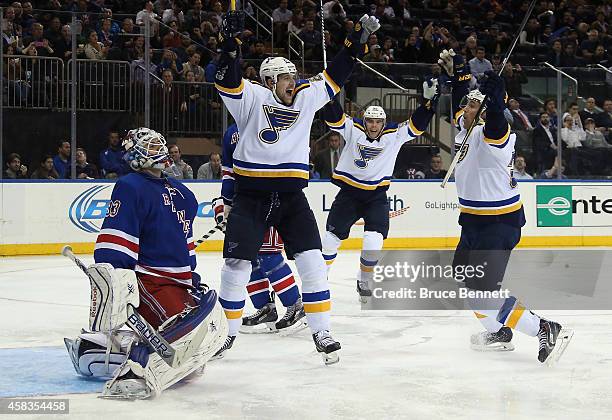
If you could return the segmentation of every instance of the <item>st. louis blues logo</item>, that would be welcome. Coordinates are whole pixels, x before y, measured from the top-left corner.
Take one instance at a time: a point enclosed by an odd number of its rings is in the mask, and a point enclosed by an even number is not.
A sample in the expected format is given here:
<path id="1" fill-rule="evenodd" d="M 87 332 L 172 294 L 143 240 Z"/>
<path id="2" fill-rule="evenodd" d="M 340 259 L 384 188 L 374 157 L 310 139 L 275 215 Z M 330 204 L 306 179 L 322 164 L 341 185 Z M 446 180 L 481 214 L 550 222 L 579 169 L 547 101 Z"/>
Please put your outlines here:
<path id="1" fill-rule="evenodd" d="M 296 122 L 300 112 L 295 110 L 279 108 L 271 105 L 263 105 L 263 110 L 269 125 L 269 127 L 260 131 L 259 138 L 264 142 L 270 144 L 276 143 L 279 139 L 279 132 L 288 129 Z"/>
<path id="2" fill-rule="evenodd" d="M 358 168 L 363 169 L 367 167 L 368 161 L 372 160 L 379 156 L 383 149 L 384 148 L 377 148 L 364 145 L 360 144 L 357 144 L 358 152 L 361 158 L 359 159 L 355 159 L 354 162 Z"/>

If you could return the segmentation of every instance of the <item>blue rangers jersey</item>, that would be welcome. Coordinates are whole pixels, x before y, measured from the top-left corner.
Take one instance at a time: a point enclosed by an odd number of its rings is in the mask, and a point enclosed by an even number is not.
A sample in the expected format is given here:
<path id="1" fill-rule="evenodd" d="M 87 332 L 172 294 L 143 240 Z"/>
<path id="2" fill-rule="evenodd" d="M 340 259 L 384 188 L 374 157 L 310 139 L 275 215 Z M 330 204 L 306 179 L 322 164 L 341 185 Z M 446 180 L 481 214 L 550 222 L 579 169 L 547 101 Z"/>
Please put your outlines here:
<path id="1" fill-rule="evenodd" d="M 460 207 L 459 224 L 501 222 L 523 227 L 525 223 L 523 207 L 517 182 L 512 175 L 516 135 L 510 131 L 510 127 L 502 113 L 492 110 L 487 110 L 486 121 L 479 121 L 472 131 L 463 149 L 458 151 L 468 129 L 464 124 L 463 111 L 459 104 L 468 91 L 466 82 L 453 88 L 453 106 L 455 110 L 454 122 L 459 131 L 454 139 L 455 149 L 460 155 L 455 171 L 455 180 Z"/>
<path id="2" fill-rule="evenodd" d="M 235 181 L 233 169 L 233 155 L 237 144 L 239 140 L 239 134 L 237 125 L 235 124 L 230 125 L 224 134 L 222 142 L 222 184 L 221 195 L 225 205 L 232 205 L 235 187 Z"/>
<path id="3" fill-rule="evenodd" d="M 237 188 L 268 191 L 294 191 L 302 189 L 307 186 L 309 175 L 310 132 L 315 113 L 339 92 L 344 82 L 352 70 L 355 61 L 345 49 L 337 54 L 326 70 L 311 79 L 298 81 L 294 90 L 292 104 L 288 106 L 278 102 L 274 97 L 271 90 L 261 85 L 242 78 L 238 55 L 234 58 L 223 53 L 224 64 L 220 64 L 215 85 L 229 111 L 235 119 L 241 138 L 235 149 L 233 156 L 233 170 Z"/>
<path id="4" fill-rule="evenodd" d="M 191 276 L 196 266 L 195 249 L 192 236 L 192 223 L 197 213 L 198 203 L 193 193 L 185 186 L 173 178 L 156 178 L 143 173 L 134 172 L 118 179 L 113 189 L 110 204 L 95 246 L 94 257 L 96 263 L 109 263 L 116 268 L 131 269 L 142 275 L 176 282 L 186 287 L 192 287 L 192 281 L 199 282 L 197 275 Z"/>
<path id="5" fill-rule="evenodd" d="M 361 190 L 384 190 L 388 189 L 397 157 L 403 144 L 412 140 L 423 133 L 435 112 L 431 108 L 424 105 L 417 108 L 409 120 L 400 124 L 394 123 L 388 123 L 384 126 L 381 137 L 374 140 L 369 138 L 366 133 L 365 121 L 345 115 L 340 105 L 336 101 L 324 106 L 323 112 L 326 123 L 331 129 L 342 135 L 346 143 L 332 177 L 332 182 L 343 188 L 351 187 Z"/>

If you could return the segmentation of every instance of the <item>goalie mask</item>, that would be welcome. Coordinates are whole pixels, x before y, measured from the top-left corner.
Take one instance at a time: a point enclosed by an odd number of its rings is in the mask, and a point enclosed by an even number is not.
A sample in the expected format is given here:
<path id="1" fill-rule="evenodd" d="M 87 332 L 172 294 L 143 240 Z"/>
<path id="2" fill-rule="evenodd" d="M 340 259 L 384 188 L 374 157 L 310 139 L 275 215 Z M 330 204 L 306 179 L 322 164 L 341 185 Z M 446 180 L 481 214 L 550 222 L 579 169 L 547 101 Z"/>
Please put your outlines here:
<path id="1" fill-rule="evenodd" d="M 271 57 L 266 59 L 261 63 L 259 74 L 262 82 L 267 88 L 267 80 L 271 79 L 273 84 L 272 89 L 274 97 L 278 102 L 283 103 L 283 100 L 278 95 L 276 87 L 280 75 L 284 74 L 288 74 L 291 78 L 296 79 L 297 75 L 297 71 L 295 65 L 289 60 L 283 57 Z"/>
<path id="2" fill-rule="evenodd" d="M 130 131 L 122 143 L 127 152 L 124 158 L 130 165 L 131 168 L 136 171 L 149 168 L 162 170 L 166 168 L 170 165 L 170 158 L 165 138 L 159 133 L 153 130 L 144 127 Z"/>
<path id="3" fill-rule="evenodd" d="M 367 136 L 373 139 L 378 139 L 381 135 L 385 126 L 386 122 L 386 114 L 383 108 L 379 106 L 370 106 L 366 108 L 363 117 Z M 380 121 L 372 121 L 375 120 L 382 120 L 382 124 Z"/>

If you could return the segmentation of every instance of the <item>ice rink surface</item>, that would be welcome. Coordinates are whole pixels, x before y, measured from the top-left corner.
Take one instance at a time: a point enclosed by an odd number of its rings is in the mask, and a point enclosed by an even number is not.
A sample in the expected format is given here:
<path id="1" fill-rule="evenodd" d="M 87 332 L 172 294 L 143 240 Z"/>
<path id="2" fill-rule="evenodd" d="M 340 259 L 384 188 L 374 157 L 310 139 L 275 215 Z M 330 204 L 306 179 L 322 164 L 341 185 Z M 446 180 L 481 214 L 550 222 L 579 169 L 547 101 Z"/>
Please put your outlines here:
<path id="1" fill-rule="evenodd" d="M 191 419 L 300 419 L 304 418 L 399 419 L 612 419 L 612 311 L 540 313 L 576 330 L 574 338 L 558 365 L 550 369 L 537 362 L 537 339 L 515 333 L 515 352 L 479 353 L 469 349 L 469 335 L 480 330 L 476 318 L 468 311 L 362 311 L 356 297 L 354 275 L 358 267 L 358 252 L 340 252 L 331 274 L 333 336 L 342 343 L 340 364 L 325 367 L 316 352 L 308 329 L 288 338 L 275 335 L 240 335 L 224 359 L 208 364 L 204 375 L 189 383 L 169 390 L 156 400 L 128 402 L 101 400 L 91 389 L 101 389 L 102 383 L 83 382 L 77 378 L 63 346 L 63 337 L 74 338 L 88 322 L 89 282 L 70 261 L 62 257 L 28 257 L 0 258 L 0 367 L 3 371 L 0 397 L 27 395 L 28 380 L 54 398 L 70 398 L 70 418 Z M 199 253 L 198 270 L 206 283 L 217 289 L 222 261 L 219 253 Z M 66 395 L 55 392 L 51 378 L 59 375 L 74 391 Z M 12 367 L 21 353 L 32 377 L 24 378 Z M 92 262 L 92 256 L 82 256 L 87 263 Z M 54 416 L 40 415 L 44 420 Z"/>

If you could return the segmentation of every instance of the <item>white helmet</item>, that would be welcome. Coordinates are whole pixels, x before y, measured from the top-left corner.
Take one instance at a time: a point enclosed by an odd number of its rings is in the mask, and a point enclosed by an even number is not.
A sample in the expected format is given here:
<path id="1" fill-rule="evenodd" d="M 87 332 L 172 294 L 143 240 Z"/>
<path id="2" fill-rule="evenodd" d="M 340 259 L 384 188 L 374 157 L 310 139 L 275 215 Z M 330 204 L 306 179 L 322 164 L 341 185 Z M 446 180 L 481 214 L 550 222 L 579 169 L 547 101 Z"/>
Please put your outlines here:
<path id="1" fill-rule="evenodd" d="M 289 60 L 283 57 L 269 57 L 262 62 L 259 73 L 262 83 L 267 86 L 266 80 L 271 77 L 273 84 L 272 90 L 274 98 L 278 101 L 282 103 L 282 101 L 278 96 L 276 92 L 276 84 L 278 80 L 278 76 L 282 74 L 289 74 L 292 78 L 296 78 L 297 72 L 295 65 Z"/>
<path id="2" fill-rule="evenodd" d="M 124 158 L 130 165 L 132 169 L 137 170 L 149 168 L 158 169 L 164 169 L 170 165 L 170 158 L 165 138 L 159 133 L 148 128 L 143 127 L 138 129 L 130 131 L 123 144 L 127 151 Z"/>
<path id="3" fill-rule="evenodd" d="M 380 137 L 384 129 L 386 122 L 386 114 L 383 108 L 379 106 L 368 106 L 365 111 L 363 116 L 364 118 L 364 124 L 366 119 L 382 119 L 383 123 L 381 128 L 379 132 L 375 137 L 376 138 Z"/>
<path id="4" fill-rule="evenodd" d="M 478 89 L 474 89 L 469 92 L 462 100 L 460 105 L 462 108 L 466 106 L 471 100 L 481 103 L 485 100 L 485 95 L 482 94 Z M 484 107 L 483 106 L 483 111 L 486 110 L 486 103 Z"/>

